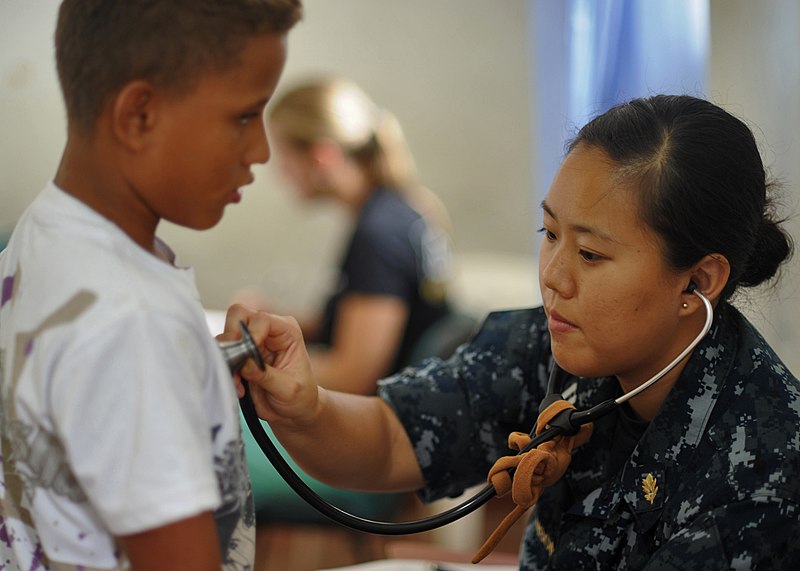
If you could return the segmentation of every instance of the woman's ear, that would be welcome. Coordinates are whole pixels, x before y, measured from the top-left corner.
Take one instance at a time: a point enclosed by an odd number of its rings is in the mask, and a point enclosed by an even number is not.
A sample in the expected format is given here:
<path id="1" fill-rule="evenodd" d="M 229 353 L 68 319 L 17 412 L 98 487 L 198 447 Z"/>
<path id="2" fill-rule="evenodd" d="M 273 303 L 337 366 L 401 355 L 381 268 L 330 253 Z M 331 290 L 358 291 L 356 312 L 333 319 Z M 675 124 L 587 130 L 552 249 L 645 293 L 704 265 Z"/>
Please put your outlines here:
<path id="1" fill-rule="evenodd" d="M 145 148 L 154 129 L 156 120 L 157 100 L 154 89 L 150 83 L 140 80 L 127 83 L 115 96 L 110 104 L 111 122 L 111 129 L 115 139 L 125 147 L 133 151 L 139 151 Z"/>
<path id="2" fill-rule="evenodd" d="M 690 283 L 714 304 L 727 284 L 730 273 L 730 265 L 726 257 L 720 254 L 715 253 L 704 256 L 694 267 L 690 273 Z M 683 302 L 691 307 L 700 300 L 692 292 L 691 284 L 683 295 Z"/>

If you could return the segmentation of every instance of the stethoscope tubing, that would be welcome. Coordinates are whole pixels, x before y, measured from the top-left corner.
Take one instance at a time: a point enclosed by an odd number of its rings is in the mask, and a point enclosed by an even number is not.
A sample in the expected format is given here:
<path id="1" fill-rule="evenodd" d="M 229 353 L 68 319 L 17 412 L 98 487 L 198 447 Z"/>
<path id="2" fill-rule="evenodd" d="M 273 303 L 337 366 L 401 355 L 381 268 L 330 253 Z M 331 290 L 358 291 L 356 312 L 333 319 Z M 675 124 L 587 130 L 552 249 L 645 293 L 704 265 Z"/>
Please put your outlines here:
<path id="1" fill-rule="evenodd" d="M 248 383 L 244 381 L 245 393 L 240 400 L 240 406 L 249 429 L 263 453 L 288 485 L 304 500 L 323 515 L 338 523 L 354 530 L 377 535 L 405 535 L 426 532 L 451 523 L 475 511 L 496 496 L 496 490 L 490 482 L 475 494 L 457 506 L 433 516 L 406 522 L 387 522 L 373 520 L 352 514 L 331 504 L 321 497 L 301 479 L 283 457 L 263 428 L 250 395 Z M 684 350 L 662 370 L 640 386 L 616 399 L 610 399 L 583 411 L 566 411 L 554 419 L 551 426 L 538 435 L 531 434 L 531 442 L 517 453 L 521 454 L 563 434 L 575 434 L 581 426 L 609 414 L 623 403 L 658 381 L 688 355 L 709 331 L 713 318 L 713 307 L 703 294 L 694 288 L 693 292 L 700 297 L 706 309 L 706 319 L 702 330 Z"/>
<path id="2" fill-rule="evenodd" d="M 493 484 L 488 484 L 471 497 L 455 507 L 430 517 L 406 522 L 387 522 L 373 520 L 352 514 L 331 504 L 321 497 L 300 478 L 286 461 L 264 430 L 251 399 L 248 388 L 245 382 L 245 394 L 239 401 L 246 422 L 254 438 L 264 454 L 288 485 L 302 498 L 320 513 L 338 523 L 355 530 L 367 533 L 381 535 L 404 535 L 420 533 L 436 529 L 453 522 L 475 511 L 497 495 Z M 551 428 L 541 434 L 537 442 L 528 448 L 529 449 L 558 436 L 563 430 L 559 428 Z"/>
<path id="3" fill-rule="evenodd" d="M 658 373 L 642 384 L 614 400 L 617 404 L 621 404 L 630 399 L 636 396 L 654 384 L 670 371 L 690 353 L 709 331 L 713 320 L 713 308 L 708 298 L 695 288 L 691 291 L 700 298 L 703 303 L 706 312 L 705 321 L 703 327 L 699 333 L 686 348 Z"/>

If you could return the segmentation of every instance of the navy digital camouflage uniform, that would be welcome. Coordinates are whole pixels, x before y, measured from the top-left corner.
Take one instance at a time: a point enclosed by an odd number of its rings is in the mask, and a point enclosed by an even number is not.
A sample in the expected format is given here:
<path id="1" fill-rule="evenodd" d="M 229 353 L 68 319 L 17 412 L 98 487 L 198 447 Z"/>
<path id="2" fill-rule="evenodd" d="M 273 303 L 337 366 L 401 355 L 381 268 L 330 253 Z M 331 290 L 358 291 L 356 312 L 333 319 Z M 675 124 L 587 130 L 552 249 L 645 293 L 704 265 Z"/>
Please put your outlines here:
<path id="1" fill-rule="evenodd" d="M 520 556 L 520 569 L 679 569 L 683 571 L 719 569 L 796 569 L 800 556 L 800 385 L 750 323 L 732 305 L 720 304 L 710 331 L 694 352 L 660 411 L 617 470 L 610 468 L 618 410 L 597 421 L 590 441 L 574 451 L 570 467 L 560 482 L 545 490 L 528 524 Z M 408 369 L 382 382 L 378 393 L 394 408 L 409 434 L 427 483 L 420 496 L 427 501 L 458 494 L 483 480 L 497 458 L 508 454 L 507 437 L 511 431 L 529 432 L 546 388 L 550 338 L 542 308 L 492 313 L 479 332 L 448 361 L 430 360 L 417 369 Z M 615 378 L 568 378 L 561 392 L 581 410 L 621 394 Z"/>

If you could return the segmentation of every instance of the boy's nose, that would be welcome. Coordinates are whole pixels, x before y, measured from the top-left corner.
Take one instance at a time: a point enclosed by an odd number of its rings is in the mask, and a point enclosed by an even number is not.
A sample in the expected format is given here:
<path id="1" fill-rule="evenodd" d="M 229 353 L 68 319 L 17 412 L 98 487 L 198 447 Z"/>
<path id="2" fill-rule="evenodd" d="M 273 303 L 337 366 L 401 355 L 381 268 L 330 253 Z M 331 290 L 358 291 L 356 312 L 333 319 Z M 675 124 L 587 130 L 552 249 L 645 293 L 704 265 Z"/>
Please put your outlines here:
<path id="1" fill-rule="evenodd" d="M 267 138 L 266 127 L 262 120 L 260 128 L 255 131 L 257 131 L 249 148 L 246 160 L 247 164 L 252 164 L 256 163 L 261 164 L 268 162 L 271 156 L 271 151 L 268 139 Z"/>

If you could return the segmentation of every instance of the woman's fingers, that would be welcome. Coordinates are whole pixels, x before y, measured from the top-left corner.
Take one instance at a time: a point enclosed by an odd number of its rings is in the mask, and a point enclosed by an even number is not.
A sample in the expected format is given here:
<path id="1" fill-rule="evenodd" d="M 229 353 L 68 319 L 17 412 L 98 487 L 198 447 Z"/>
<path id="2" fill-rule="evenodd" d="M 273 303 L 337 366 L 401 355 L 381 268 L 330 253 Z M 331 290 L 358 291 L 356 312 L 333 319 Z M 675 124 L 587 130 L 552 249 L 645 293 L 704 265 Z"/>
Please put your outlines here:
<path id="1" fill-rule="evenodd" d="M 241 305 L 232 305 L 226 316 L 225 330 L 220 339 L 236 339 L 240 338 L 239 322 L 244 322 L 265 362 L 265 370 L 261 370 L 252 359 L 248 360 L 234 378 L 235 387 L 240 398 L 244 395 L 243 381 L 249 383 L 250 393 L 259 416 L 268 420 L 280 418 L 298 421 L 309 417 L 316 410 L 317 398 L 317 387 L 313 377 L 308 356 L 300 327 L 294 318 L 253 311 Z"/>

